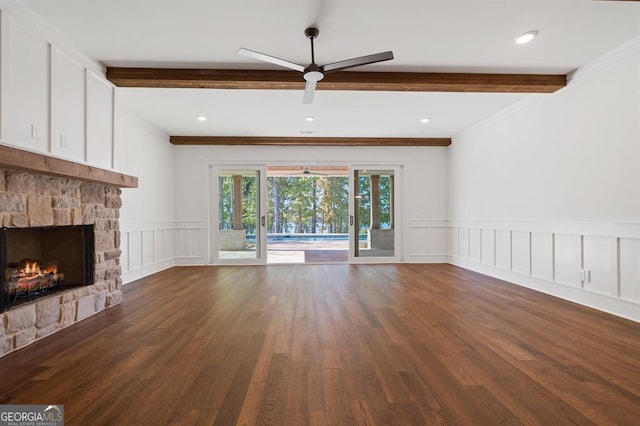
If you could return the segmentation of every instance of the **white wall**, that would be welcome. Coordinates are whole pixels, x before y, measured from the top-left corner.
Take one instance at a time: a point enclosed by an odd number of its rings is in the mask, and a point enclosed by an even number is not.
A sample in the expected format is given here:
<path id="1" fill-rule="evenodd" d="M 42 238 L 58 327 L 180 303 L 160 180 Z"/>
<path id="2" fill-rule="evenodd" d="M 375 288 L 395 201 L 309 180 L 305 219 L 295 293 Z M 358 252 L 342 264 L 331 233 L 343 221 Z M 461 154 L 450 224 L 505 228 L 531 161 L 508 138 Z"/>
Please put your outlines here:
<path id="1" fill-rule="evenodd" d="M 577 71 L 568 87 L 552 95 L 536 95 L 454 137 L 449 154 L 449 250 L 453 263 L 640 321 L 640 143 L 640 37 Z"/>
<path id="2" fill-rule="evenodd" d="M 123 204 L 120 213 L 121 243 L 120 247 L 123 252 L 121 258 L 124 283 L 173 266 L 174 250 L 174 190 L 173 147 L 169 142 L 169 136 L 137 117 L 119 104 L 116 112 L 115 143 L 116 163 L 119 170 L 138 177 L 139 187 L 134 189 L 122 189 Z"/>
<path id="3" fill-rule="evenodd" d="M 342 164 L 357 163 L 386 163 L 403 166 L 404 232 L 404 259 L 411 262 L 446 261 L 446 182 L 447 148 L 437 147 L 386 147 L 380 148 L 362 147 L 250 147 L 199 146 L 180 146 L 175 148 L 175 188 L 176 228 L 176 256 L 180 264 L 207 264 L 208 254 L 206 232 L 209 196 L 205 192 L 205 184 L 208 174 L 208 164 L 230 162 L 307 164 L 312 163 Z"/>

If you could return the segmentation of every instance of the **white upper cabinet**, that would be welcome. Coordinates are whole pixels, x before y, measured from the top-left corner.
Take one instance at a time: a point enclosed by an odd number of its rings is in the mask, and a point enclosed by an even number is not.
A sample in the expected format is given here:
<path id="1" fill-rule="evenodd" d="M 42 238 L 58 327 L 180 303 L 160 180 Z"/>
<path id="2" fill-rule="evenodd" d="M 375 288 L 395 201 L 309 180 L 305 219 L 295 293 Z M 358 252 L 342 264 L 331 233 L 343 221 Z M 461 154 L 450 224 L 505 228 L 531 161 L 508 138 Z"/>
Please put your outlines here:
<path id="1" fill-rule="evenodd" d="M 91 72 L 87 72 L 87 162 L 103 168 L 113 168 L 114 119 L 114 111 L 115 87 L 109 82 Z"/>
<path id="2" fill-rule="evenodd" d="M 51 108 L 52 124 L 51 153 L 71 160 L 81 162 L 85 161 L 85 101 L 86 97 L 85 70 L 83 66 L 55 48 L 52 48 L 52 89 Z"/>
<path id="3" fill-rule="evenodd" d="M 50 44 L 10 17 L 3 13 L 2 18 L 2 133 L 2 142 L 21 147 L 32 151 L 49 152 L 49 96 Z"/>

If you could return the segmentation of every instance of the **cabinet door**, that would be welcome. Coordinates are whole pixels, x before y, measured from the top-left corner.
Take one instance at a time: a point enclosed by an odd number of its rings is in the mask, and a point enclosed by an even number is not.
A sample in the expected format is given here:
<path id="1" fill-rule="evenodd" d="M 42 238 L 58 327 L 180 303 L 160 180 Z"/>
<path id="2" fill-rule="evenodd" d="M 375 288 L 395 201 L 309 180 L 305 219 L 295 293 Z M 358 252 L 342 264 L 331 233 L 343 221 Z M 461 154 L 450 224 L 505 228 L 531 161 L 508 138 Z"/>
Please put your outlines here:
<path id="1" fill-rule="evenodd" d="M 113 167 L 113 118 L 115 89 L 109 82 L 96 75 L 89 71 L 87 74 L 87 162 L 100 167 L 109 169 Z"/>
<path id="2" fill-rule="evenodd" d="M 2 58 L 7 60 L 7 64 L 2 67 L 6 73 L 2 88 L 7 88 L 3 92 L 3 110 L 3 142 L 33 151 L 48 152 L 49 148 L 49 79 L 50 47 L 49 43 L 35 34 L 7 15 L 3 15 L 2 48 L 7 50 Z"/>
<path id="3" fill-rule="evenodd" d="M 85 68 L 55 48 L 52 51 L 52 130 L 51 153 L 75 161 L 85 162 Z"/>

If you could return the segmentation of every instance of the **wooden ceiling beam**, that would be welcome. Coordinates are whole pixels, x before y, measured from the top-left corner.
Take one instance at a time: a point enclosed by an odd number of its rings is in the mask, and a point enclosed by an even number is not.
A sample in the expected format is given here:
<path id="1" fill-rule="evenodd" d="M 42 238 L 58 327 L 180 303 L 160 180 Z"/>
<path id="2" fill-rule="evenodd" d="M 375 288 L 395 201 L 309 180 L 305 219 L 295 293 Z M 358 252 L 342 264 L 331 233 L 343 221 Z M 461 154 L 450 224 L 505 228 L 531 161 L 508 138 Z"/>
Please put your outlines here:
<path id="1" fill-rule="evenodd" d="M 232 137 L 220 136 L 170 136 L 170 142 L 174 145 L 250 145 L 275 146 L 407 146 L 411 147 L 422 146 L 448 146 L 452 143 L 450 138 L 364 138 L 342 137 L 242 137 L 236 136 Z"/>
<path id="2" fill-rule="evenodd" d="M 318 84 L 318 90 L 378 91 L 437 92 L 529 93 L 551 93 L 566 86 L 567 79 L 565 75 L 529 74 L 444 73 L 394 72 L 372 72 L 345 71 L 327 74 Z M 108 67 L 106 78 L 119 87 L 176 88 L 229 89 L 284 90 L 304 90 L 304 81 L 300 72 L 281 70 L 241 70 L 219 69 L 172 69 L 150 68 L 120 68 Z"/>

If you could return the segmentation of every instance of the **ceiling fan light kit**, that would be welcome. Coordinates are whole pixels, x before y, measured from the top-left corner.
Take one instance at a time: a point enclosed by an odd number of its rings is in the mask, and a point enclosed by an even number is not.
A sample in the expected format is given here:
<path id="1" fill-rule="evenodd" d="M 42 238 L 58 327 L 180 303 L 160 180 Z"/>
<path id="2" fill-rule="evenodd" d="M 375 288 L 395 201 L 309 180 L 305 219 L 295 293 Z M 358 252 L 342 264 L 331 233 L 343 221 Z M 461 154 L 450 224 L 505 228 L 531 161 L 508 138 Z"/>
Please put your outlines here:
<path id="1" fill-rule="evenodd" d="M 539 31 L 533 30 L 524 33 L 515 39 L 516 44 L 526 44 L 530 42 L 537 36 L 538 32 Z"/>
<path id="2" fill-rule="evenodd" d="M 319 33 L 318 29 L 314 27 L 309 27 L 305 29 L 305 36 L 310 39 L 311 47 L 311 63 L 305 67 L 289 61 L 244 48 L 238 49 L 237 53 L 256 59 L 271 63 L 303 73 L 303 78 L 305 81 L 305 90 L 303 98 L 303 103 L 308 105 L 312 103 L 317 84 L 320 81 L 324 78 L 326 73 L 389 60 L 393 59 L 393 55 L 392 51 L 388 51 L 345 60 L 319 66 L 315 62 L 314 39 L 318 37 Z"/>

